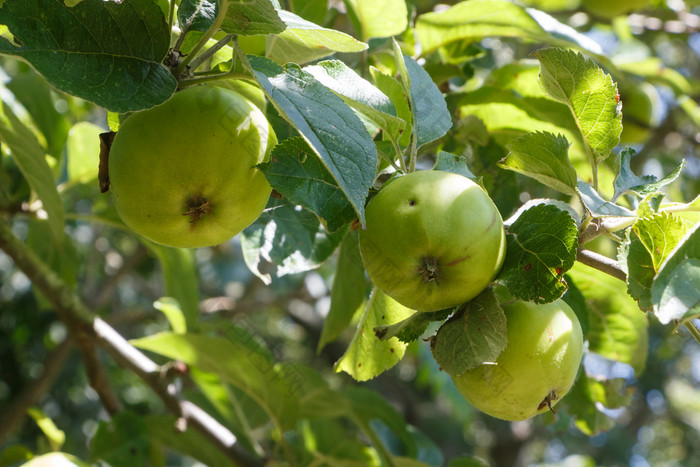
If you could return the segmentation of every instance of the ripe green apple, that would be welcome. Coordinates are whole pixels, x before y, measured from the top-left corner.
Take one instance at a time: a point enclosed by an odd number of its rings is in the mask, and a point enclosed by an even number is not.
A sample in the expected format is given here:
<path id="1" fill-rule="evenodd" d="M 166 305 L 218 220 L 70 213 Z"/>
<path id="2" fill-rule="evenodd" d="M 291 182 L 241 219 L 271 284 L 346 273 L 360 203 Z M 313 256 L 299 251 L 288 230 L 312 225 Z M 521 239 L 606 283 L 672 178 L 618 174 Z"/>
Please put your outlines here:
<path id="1" fill-rule="evenodd" d="M 462 304 L 474 298 L 488 286 L 502 266 L 505 254 L 505 233 L 500 213 L 485 191 L 465 176 L 439 171 L 419 171 L 401 177 L 390 182 L 371 200 L 366 209 L 366 228 L 360 231 L 359 238 L 361 255 L 369 277 L 378 288 L 404 306 L 420 311 L 434 311 Z"/>
<path id="2" fill-rule="evenodd" d="M 452 375 L 453 382 L 462 394 L 473 406 L 487 414 L 500 419 L 513 421 L 524 420 L 552 408 L 572 387 L 581 361 L 583 338 L 580 324 L 574 312 L 562 299 L 548 304 L 538 305 L 531 302 L 518 301 L 502 304 L 507 320 L 507 345 L 494 364 L 483 364 L 460 375 Z"/>
<path id="3" fill-rule="evenodd" d="M 113 199 L 120 217 L 134 231 L 155 242 L 170 246 L 191 248 L 215 245 L 230 239 L 254 221 L 262 213 L 271 192 L 268 182 L 256 165 L 267 159 L 277 139 L 262 111 L 238 93 L 223 88 L 200 86 L 180 91 L 162 105 L 131 115 L 121 126 L 113 142 L 109 156 L 109 175 Z"/>

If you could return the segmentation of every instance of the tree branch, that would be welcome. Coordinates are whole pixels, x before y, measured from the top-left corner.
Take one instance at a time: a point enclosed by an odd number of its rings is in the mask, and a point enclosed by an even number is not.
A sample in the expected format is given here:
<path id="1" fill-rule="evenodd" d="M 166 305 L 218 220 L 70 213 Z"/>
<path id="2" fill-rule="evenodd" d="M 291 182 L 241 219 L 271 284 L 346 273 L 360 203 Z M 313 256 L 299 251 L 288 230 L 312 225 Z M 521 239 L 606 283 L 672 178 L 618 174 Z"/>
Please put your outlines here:
<path id="1" fill-rule="evenodd" d="M 115 360 L 119 365 L 135 373 L 160 397 L 169 409 L 190 424 L 236 464 L 247 467 L 257 467 L 262 465 L 262 461 L 239 447 L 235 435 L 206 412 L 194 404 L 181 398 L 175 386 L 161 379 L 159 366 L 130 344 L 115 330 L 107 323 L 92 313 L 56 273 L 51 269 L 16 237 L 6 223 L 0 222 L 0 248 L 14 260 L 16 266 L 24 272 L 34 285 L 53 305 L 56 313 L 76 339 L 79 346 L 86 345 L 87 352 L 93 352 L 95 342 L 104 348 Z M 106 378 L 106 374 L 100 374 L 98 378 Z M 103 384 L 101 380 L 96 384 Z"/>
<path id="2" fill-rule="evenodd" d="M 599 270 L 626 283 L 627 279 L 626 273 L 623 271 L 618 262 L 607 257 L 590 250 L 580 249 L 577 253 L 577 260 L 582 263 Z"/>
<path id="3" fill-rule="evenodd" d="M 43 363 L 44 371 L 39 377 L 26 384 L 17 397 L 11 403 L 8 409 L 0 420 L 0 445 L 2 445 L 13 431 L 19 426 L 26 416 L 28 408 L 38 403 L 42 397 L 51 387 L 58 376 L 71 352 L 73 342 L 70 338 L 66 338 L 63 342 L 58 345 L 47 357 Z"/>

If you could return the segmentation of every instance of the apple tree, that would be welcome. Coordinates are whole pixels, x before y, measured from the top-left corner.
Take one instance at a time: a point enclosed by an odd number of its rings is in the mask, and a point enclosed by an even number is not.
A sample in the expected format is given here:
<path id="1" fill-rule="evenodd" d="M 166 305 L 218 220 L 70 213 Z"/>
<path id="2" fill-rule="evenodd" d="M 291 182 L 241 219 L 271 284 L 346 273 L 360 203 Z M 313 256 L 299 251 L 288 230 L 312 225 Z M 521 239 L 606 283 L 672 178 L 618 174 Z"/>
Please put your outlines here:
<path id="1" fill-rule="evenodd" d="M 0 466 L 28 465 L 397 466 L 560 465 L 648 465 L 699 458 L 700 362 L 700 106 L 699 1 L 475 0 L 442 3 L 419 0 L 0 0 Z"/>

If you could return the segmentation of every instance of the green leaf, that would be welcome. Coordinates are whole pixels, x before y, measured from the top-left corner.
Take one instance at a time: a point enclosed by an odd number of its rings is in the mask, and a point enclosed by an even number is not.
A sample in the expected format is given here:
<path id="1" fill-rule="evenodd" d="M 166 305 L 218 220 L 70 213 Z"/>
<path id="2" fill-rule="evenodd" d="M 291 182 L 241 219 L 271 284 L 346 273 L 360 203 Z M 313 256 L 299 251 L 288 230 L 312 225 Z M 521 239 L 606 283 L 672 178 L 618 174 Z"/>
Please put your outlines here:
<path id="1" fill-rule="evenodd" d="M 416 124 L 416 130 L 417 148 L 444 136 L 452 126 L 452 120 L 443 95 L 430 76 L 414 59 L 404 55 L 403 59 L 410 82 L 410 101 L 413 117 Z"/>
<path id="2" fill-rule="evenodd" d="M 667 212 L 663 212 L 649 217 L 643 217 L 637 220 L 633 227 L 633 231 L 651 256 L 654 271 L 658 272 L 662 265 L 673 249 L 677 246 L 689 229 L 681 220 L 681 219 L 672 213 Z"/>
<path id="3" fill-rule="evenodd" d="M 567 398 L 566 396 L 565 402 L 568 412 L 575 416 L 575 426 L 589 437 L 615 427 L 615 422 L 601 410 L 601 407 L 612 409 L 627 405 L 631 402 L 631 388 L 627 387 L 624 379 L 619 378 L 608 380 L 604 379 L 600 380 L 595 379 L 582 371 Z"/>
<path id="4" fill-rule="evenodd" d="M 445 320 L 454 311 L 453 307 L 448 309 L 431 312 L 417 312 L 408 318 L 392 325 L 379 326 L 374 329 L 376 335 L 379 339 L 386 340 L 396 337 L 401 341 L 405 343 L 409 343 L 420 338 L 432 322 Z"/>
<path id="5" fill-rule="evenodd" d="M 65 232 L 59 239 L 55 238 L 50 224 L 44 220 L 38 219 L 27 219 L 28 232 L 24 242 L 27 247 L 48 266 L 55 271 L 69 287 L 76 287 L 81 268 L 81 261 L 73 239 Z M 32 288 L 40 302 L 42 309 L 53 309 L 53 305 L 51 305 L 37 288 Z"/>
<path id="6" fill-rule="evenodd" d="M 560 298 L 566 290 L 566 284 L 562 279 L 563 275 L 573 266 L 578 245 L 578 233 L 576 224 L 569 214 L 552 205 L 540 204 L 525 210 L 509 228 L 506 236 L 507 240 L 506 256 L 503 268 L 496 280 L 506 285 L 515 297 L 537 303 L 548 303 Z"/>
<path id="7" fill-rule="evenodd" d="M 299 64 L 307 63 L 317 59 L 322 58 L 337 52 L 347 53 L 360 52 L 367 49 L 368 45 L 343 32 L 322 27 L 285 10 L 279 10 L 278 13 L 287 28 L 278 35 L 268 35 L 266 39 L 266 56 L 281 64 L 291 62 Z"/>
<path id="8" fill-rule="evenodd" d="M 439 151 L 437 155 L 437 159 L 433 170 L 436 170 L 454 173 L 467 177 L 476 182 L 479 182 L 480 178 L 473 174 L 468 167 L 466 158 L 464 156 L 460 156 L 444 151 Z"/>
<path id="9" fill-rule="evenodd" d="M 105 131 L 102 128 L 90 122 L 78 122 L 69 130 L 66 148 L 67 158 L 67 171 L 69 180 L 73 183 L 87 183 L 96 181 L 98 174 L 98 163 L 100 152 L 100 144 L 99 135 Z"/>
<path id="10" fill-rule="evenodd" d="M 630 296 L 637 300 L 640 309 L 644 311 L 651 311 L 652 306 L 651 299 L 651 288 L 656 271 L 654 267 L 651 255 L 634 231 L 628 228 L 624 242 L 620 244 L 618 251 L 618 257 L 620 265 L 627 275 L 627 290 Z"/>
<path id="11" fill-rule="evenodd" d="M 473 0 L 468 2 L 462 2 L 444 11 L 427 13 L 419 16 L 416 22 L 416 31 L 425 54 L 436 50 L 440 47 L 455 41 L 474 42 L 489 36 L 522 37 L 536 37 L 540 38 L 545 35 L 543 30 L 524 8 L 505 1 L 483 0 Z"/>
<path id="12" fill-rule="evenodd" d="M 297 207 L 284 200 L 276 200 L 272 199 L 268 205 L 268 209 L 250 226 L 241 233 L 241 244 L 245 261 L 251 271 L 268 285 L 271 281 L 271 275 L 262 272 L 263 264 L 268 263 L 276 265 L 275 273 L 278 277 L 314 269 L 321 265 L 333 252 L 343 239 L 346 231 L 341 229 L 329 235 L 325 230 L 314 213 Z"/>
<path id="13" fill-rule="evenodd" d="M 476 42 L 487 37 L 499 36 L 531 39 L 537 42 L 557 43 L 565 46 L 581 48 L 602 55 L 602 50 L 596 42 L 561 23 L 546 13 L 532 9 L 526 9 L 516 4 L 501 0 L 472 0 L 458 3 L 449 9 L 434 13 L 428 13 L 418 16 L 416 23 L 416 31 L 425 55 L 455 41 L 467 42 Z"/>
<path id="14" fill-rule="evenodd" d="M 12 80 L 7 84 L 7 88 L 11 91 L 17 100 L 23 105 L 46 140 L 46 151 L 56 159 L 60 161 L 66 138 L 66 134 L 70 126 L 68 119 L 56 110 L 50 87 L 42 77 L 32 70 L 28 70 L 17 73 Z"/>
<path id="15" fill-rule="evenodd" d="M 492 289 L 488 289 L 467 304 L 462 310 L 445 323 L 438 331 L 431 346 L 432 354 L 441 369 L 453 376 L 457 376 L 484 363 L 494 362 L 507 345 L 507 336 L 506 317 L 495 296 Z"/>
<path id="16" fill-rule="evenodd" d="M 187 326 L 184 314 L 180 307 L 178 301 L 171 297 L 163 297 L 153 303 L 154 308 L 162 312 L 166 317 L 173 332 L 177 334 L 183 334 L 187 332 Z"/>
<path id="17" fill-rule="evenodd" d="M 409 129 L 412 124 L 413 118 L 409 103 L 406 94 L 398 80 L 393 77 L 383 73 L 377 68 L 370 66 L 370 72 L 373 81 L 376 87 L 391 100 L 396 110 L 396 115 L 405 122 L 405 127 Z M 400 140 L 401 145 L 407 146 L 410 143 L 411 131 L 403 131 Z"/>
<path id="18" fill-rule="evenodd" d="M 342 62 L 337 60 L 322 61 L 315 65 L 306 67 L 304 70 L 312 74 L 317 80 L 340 96 L 344 102 L 385 131 L 394 139 L 398 139 L 406 126 L 405 122 L 396 116 L 396 110 L 393 103 L 385 94 L 363 78 Z"/>
<path id="19" fill-rule="evenodd" d="M 145 426 L 145 436 L 152 441 L 172 451 L 191 458 L 209 466 L 236 466 L 230 458 L 219 449 L 215 448 L 209 440 L 197 430 L 190 428 L 183 431 L 176 430 L 177 417 L 170 415 L 159 415 L 151 414 L 143 418 Z"/>
<path id="20" fill-rule="evenodd" d="M 403 357 L 407 344 L 401 342 L 396 338 L 381 340 L 375 336 L 374 329 L 378 326 L 397 323 L 415 312 L 403 306 L 375 288 L 372 292 L 365 306 L 364 314 L 357 327 L 356 333 L 344 355 L 335 363 L 335 372 L 344 371 L 358 381 L 370 380 L 392 367 Z"/>
<path id="21" fill-rule="evenodd" d="M 66 433 L 59 429 L 51 419 L 38 408 L 35 407 L 27 409 L 27 413 L 35 422 L 49 441 L 52 450 L 59 451 L 66 441 Z"/>
<path id="22" fill-rule="evenodd" d="M 276 363 L 270 353 L 255 342 L 255 337 L 244 329 L 232 326 L 225 332 L 232 337 L 228 339 L 195 334 L 160 333 L 130 341 L 133 345 L 185 363 L 202 371 L 216 374 L 229 383 L 239 388 L 259 404 L 279 428 L 284 429 L 293 427 L 299 418 L 314 416 L 338 416 L 346 411 L 345 403 L 342 397 L 330 389 L 318 373 L 300 364 L 290 363 Z"/>
<path id="23" fill-rule="evenodd" d="M 330 173 L 317 157 L 304 139 L 300 137 L 293 137 L 283 141 L 274 148 L 269 161 L 259 165 L 260 170 L 264 173 L 271 186 L 291 202 L 303 206 L 316 214 L 326 230 L 332 233 L 357 218 L 355 211 Z"/>
<path id="24" fill-rule="evenodd" d="M 41 456 L 35 457 L 33 452 L 25 446 L 20 444 L 15 444 L 3 449 L 3 450 L 0 454 L 0 466 L 4 467 L 9 466 L 19 465 L 23 466 L 27 465 L 32 458 L 38 459 L 34 465 L 40 464 L 43 461 L 40 459 L 48 456 Z M 51 454 L 49 456 L 57 457 L 62 455 L 59 453 Z M 70 467 L 70 463 L 66 466 Z M 65 459 L 61 459 L 63 462 Z"/>
<path id="25" fill-rule="evenodd" d="M 187 329 L 193 330 L 197 328 L 197 321 L 199 314 L 199 291 L 198 272 L 194 255 L 194 250 L 168 247 L 154 243 L 144 239 L 144 244 L 154 253 L 161 265 L 163 275 L 165 294 L 175 300 L 184 315 Z M 175 329 L 171 321 L 171 326 Z"/>
<path id="26" fill-rule="evenodd" d="M 182 31 L 198 31 L 203 32 L 208 30 L 214 22 L 219 12 L 219 2 L 215 0 L 181 0 L 177 12 L 177 16 L 178 22 Z"/>
<path id="27" fill-rule="evenodd" d="M 584 337 L 588 334 L 590 326 L 590 311 L 586 302 L 586 298 L 577 287 L 575 282 L 574 282 L 567 273 L 564 277 L 567 282 L 568 286 L 566 293 L 561 298 L 571 307 L 579 321 Z"/>
<path id="28" fill-rule="evenodd" d="M 586 297 L 590 313 L 590 328 L 586 337 L 589 342 L 589 350 L 599 354 L 608 359 L 628 364 L 632 367 L 637 375 L 641 374 L 646 364 L 648 348 L 648 325 L 647 316 L 640 310 L 635 302 L 629 295 L 621 293 L 620 280 L 599 271 L 576 262 L 569 274 L 582 294 Z"/>
<path id="29" fill-rule="evenodd" d="M 101 422 L 91 442 L 90 450 L 92 461 L 101 460 L 115 466 L 140 465 L 149 465 L 153 441 L 148 436 L 147 429 L 144 418 L 131 412 L 119 412 L 108 422 Z"/>
<path id="30" fill-rule="evenodd" d="M 564 194 L 571 195 L 576 194 L 577 174 L 568 157 L 569 143 L 563 135 L 556 135 L 546 132 L 527 133 L 506 145 L 510 152 L 498 165 L 502 168 L 512 170 L 535 179 L 544 184 Z"/>
<path id="31" fill-rule="evenodd" d="M 627 217 L 632 218 L 636 217 L 634 213 L 628 209 L 608 201 L 601 197 L 595 189 L 585 182 L 578 182 L 577 191 L 582 202 L 594 217 Z"/>
<path id="32" fill-rule="evenodd" d="M 576 119 L 581 133 L 586 141 L 587 146 L 592 153 L 592 159 L 596 164 L 606 159 L 612 150 L 619 142 L 622 125 L 619 99 L 616 85 L 609 76 L 591 60 L 576 52 L 555 48 L 546 48 L 535 51 L 533 55 L 540 61 L 540 82 L 544 90 L 552 97 L 566 104 Z"/>
<path id="33" fill-rule="evenodd" d="M 277 11 L 270 0 L 220 0 L 222 9 L 225 9 L 226 15 L 221 27 L 223 31 L 230 34 L 245 35 L 278 34 L 285 30 L 286 26 L 280 17 Z"/>
<path id="34" fill-rule="evenodd" d="M 580 178 L 584 178 L 586 169 L 590 170 L 583 140 L 575 121 L 568 108 L 563 104 L 547 97 L 543 97 L 541 89 L 537 88 L 538 95 L 520 95 L 521 89 L 508 89 L 507 86 L 500 87 L 486 85 L 472 92 L 447 95 L 449 108 L 458 108 L 460 121 L 470 116 L 478 118 L 484 123 L 490 136 L 502 145 L 510 143 L 513 138 L 530 132 L 543 131 L 555 134 L 562 134 L 571 144 L 568 151 L 569 158 L 577 169 Z M 526 74 L 519 79 L 526 83 L 518 88 L 537 86 L 536 75 Z"/>
<path id="35" fill-rule="evenodd" d="M 331 300 L 330 309 L 324 321 L 323 327 L 317 349 L 319 353 L 326 344 L 337 339 L 340 335 L 351 323 L 354 317 L 360 309 L 366 298 L 367 282 L 364 267 L 359 249 L 358 236 L 357 231 L 351 231 L 346 235 L 341 244 L 331 292 Z"/>
<path id="36" fill-rule="evenodd" d="M 472 457 L 461 457 L 459 458 L 454 458 L 449 461 L 448 467 L 488 467 L 486 463 L 482 460 L 478 458 Z"/>
<path id="37" fill-rule="evenodd" d="M 376 147 L 361 121 L 347 105 L 335 94 L 297 66 L 289 65 L 285 70 L 267 59 L 257 57 L 250 57 L 250 69 L 270 100 L 278 110 L 299 132 L 309 144 L 338 183 L 364 224 L 364 203 L 375 178 L 378 162 Z"/>
<path id="38" fill-rule="evenodd" d="M 46 160 L 44 150 L 35 138 L 33 133 L 20 121 L 6 102 L 2 102 L 0 109 L 0 141 L 8 147 L 13 158 L 29 185 L 41 201 L 44 210 L 48 216 L 48 223 L 56 243 L 60 244 L 63 240 L 64 234 L 64 209 L 62 201 L 56 189 L 55 181 L 51 169 Z"/>
<path id="39" fill-rule="evenodd" d="M 700 222 L 686 234 L 662 264 L 652 286 L 651 295 L 655 314 L 661 323 L 667 324 L 674 320 L 685 321 L 700 316 L 700 270 Z"/>
<path id="40" fill-rule="evenodd" d="M 15 55 L 27 61 L 55 87 L 60 90 L 93 102 L 112 111 L 125 112 L 152 107 L 163 102 L 171 96 L 177 85 L 175 77 L 160 63 L 167 53 L 170 39 L 162 12 L 153 0 L 125 0 L 121 3 L 93 1 L 84 1 L 70 8 L 55 0 L 6 1 L 0 8 L 0 24 L 7 25 L 21 46 L 0 38 L 0 53 Z"/>
<path id="41" fill-rule="evenodd" d="M 253 439 L 253 433 L 255 429 L 269 423 L 269 418 L 259 404 L 239 389 L 227 383 L 217 374 L 205 372 L 193 367 L 188 367 L 189 375 L 198 388 L 185 396 L 190 400 L 211 413 L 213 409 L 220 414 L 224 423 L 238 438 L 238 442 L 249 450 L 254 451 L 260 447 Z M 202 397 L 206 399 L 203 401 L 197 399 Z M 211 404 L 211 410 L 206 404 Z"/>
<path id="42" fill-rule="evenodd" d="M 684 160 L 670 173 L 667 176 L 660 179 L 652 175 L 638 176 L 633 173 L 630 166 L 630 162 L 635 153 L 634 149 L 628 148 L 621 152 L 618 160 L 619 166 L 618 174 L 614 182 L 614 186 L 615 192 L 613 197 L 613 201 L 617 200 L 621 195 L 628 193 L 633 193 L 642 198 L 654 193 L 659 192 L 662 187 L 671 183 L 677 179 L 685 166 Z"/>
<path id="43" fill-rule="evenodd" d="M 290 10 L 294 13 L 309 21 L 319 24 L 323 23 L 328 13 L 328 4 L 327 0 L 291 0 L 287 3 L 290 5 Z"/>
<path id="44" fill-rule="evenodd" d="M 382 38 L 397 35 L 403 32 L 408 27 L 408 13 L 405 0 L 347 0 L 345 3 L 351 11 L 351 16 L 355 21 L 356 27 L 359 26 L 358 36 L 362 37 L 364 41 L 374 38 Z"/>
<path id="45" fill-rule="evenodd" d="M 413 455 L 416 450 L 416 444 L 414 439 L 409 432 L 407 423 L 401 414 L 389 403 L 387 399 L 378 393 L 367 388 L 356 386 L 348 386 L 343 392 L 349 401 L 351 418 L 359 424 L 364 430 L 372 429 L 370 424 L 375 420 L 379 420 L 385 424 L 403 443 L 403 447 L 408 454 Z"/>

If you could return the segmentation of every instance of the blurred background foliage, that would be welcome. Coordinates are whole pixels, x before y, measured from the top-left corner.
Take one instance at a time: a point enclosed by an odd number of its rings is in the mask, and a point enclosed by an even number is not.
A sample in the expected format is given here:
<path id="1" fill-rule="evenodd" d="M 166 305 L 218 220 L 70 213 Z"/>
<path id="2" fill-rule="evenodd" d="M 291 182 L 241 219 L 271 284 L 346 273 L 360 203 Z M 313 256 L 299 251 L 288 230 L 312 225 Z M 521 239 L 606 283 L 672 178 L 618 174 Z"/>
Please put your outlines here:
<path id="1" fill-rule="evenodd" d="M 629 407 L 607 411 L 615 423 L 611 429 L 589 437 L 574 427 L 564 410 L 558 417 L 545 415 L 526 422 L 509 423 L 492 419 L 471 408 L 435 363 L 425 342 L 413 342 L 397 367 L 362 385 L 380 394 L 422 435 L 419 445 L 423 462 L 437 466 L 461 455 L 475 456 L 492 466 L 620 466 L 647 467 L 700 465 L 700 347 L 690 338 L 650 319 L 647 367 L 638 380 L 627 366 L 590 358 L 585 365 L 596 373 L 625 378 L 632 392 Z M 133 235 L 105 222 L 88 222 L 95 211 L 108 219 L 111 214 L 107 195 L 100 195 L 96 180 L 97 134 L 107 129 L 106 111 L 78 99 L 53 91 L 28 65 L 2 58 L 0 97 L 32 128 L 52 159 L 68 215 L 67 248 L 54 252 L 38 229 L 30 228 L 35 219 L 16 216 L 14 232 L 54 265 L 91 307 L 129 339 L 168 329 L 167 320 L 152 305 L 167 292 L 157 249 L 146 248 Z M 623 143 L 636 148 L 635 172 L 663 176 L 685 158 L 687 165 L 680 182 L 673 185 L 672 199 L 689 201 L 700 192 L 700 113 L 695 102 L 700 96 L 700 0 L 603 1 L 589 0 L 524 0 L 520 3 L 539 8 L 597 42 L 623 73 L 616 77 L 624 107 Z M 0 464 L 23 446 L 34 452 L 50 448 L 45 432 L 28 416 L 13 433 L 3 432 L 3 415 L 40 381 L 46 384 L 38 408 L 66 435 L 62 450 L 89 459 L 90 442 L 107 415 L 87 381 L 78 351 L 66 342 L 67 330 L 8 257 L 0 255 Z M 317 353 L 324 317 L 328 311 L 336 256 L 314 271 L 275 278 L 269 288 L 247 270 L 237 238 L 217 247 L 197 250 L 191 254 L 199 273 L 199 308 L 201 325 L 221 329 L 233 322 L 244 327 L 266 345 L 279 361 L 301 361 L 317 369 L 334 388 L 356 385 L 348 375 L 333 373 L 333 365 L 342 355 L 351 335 L 346 333 Z M 537 73 L 528 55 L 543 44 L 511 38 L 488 38 L 460 50 L 457 46 L 426 57 L 423 65 L 446 94 L 507 85 L 510 73 Z M 456 126 L 445 148 L 477 147 L 469 161 L 470 169 L 481 177 L 505 218 L 529 198 L 558 196 L 524 177 L 495 167 L 506 151 L 494 133 L 485 131 L 481 122 L 465 117 Z M 132 374 L 105 358 L 113 385 L 128 410 L 140 415 L 164 413 L 162 403 Z M 2 199 L 28 198 L 29 188 L 4 150 L 1 161 L 10 177 L 0 181 Z M 373 39 L 369 54 L 340 57 L 358 70 L 369 63 L 381 69 L 387 67 L 387 40 Z M 326 17 L 309 19 L 354 34 L 341 1 L 332 1 Z M 408 1 L 411 16 L 442 8 L 430 0 Z M 95 169 L 69 177 L 70 160 L 94 160 Z M 419 55 L 411 28 L 399 37 L 404 53 Z M 299 428 L 320 444 L 322 428 L 308 422 Z M 390 430 L 376 429 L 389 446 L 399 444 Z M 595 247 L 613 257 L 613 244 L 601 238 Z M 189 465 L 192 461 L 170 453 L 167 465 Z M 290 1 L 281 4 L 303 16 L 302 2 Z M 0 208 L 5 214 L 20 211 L 19 206 L 4 203 Z M 679 102 L 675 81 L 692 100 Z M 428 148 L 422 162 L 428 166 L 433 159 Z M 644 7 L 631 12 L 617 3 Z M 289 133 L 278 120 L 278 135 Z M 646 64 L 656 75 L 644 75 Z"/>

